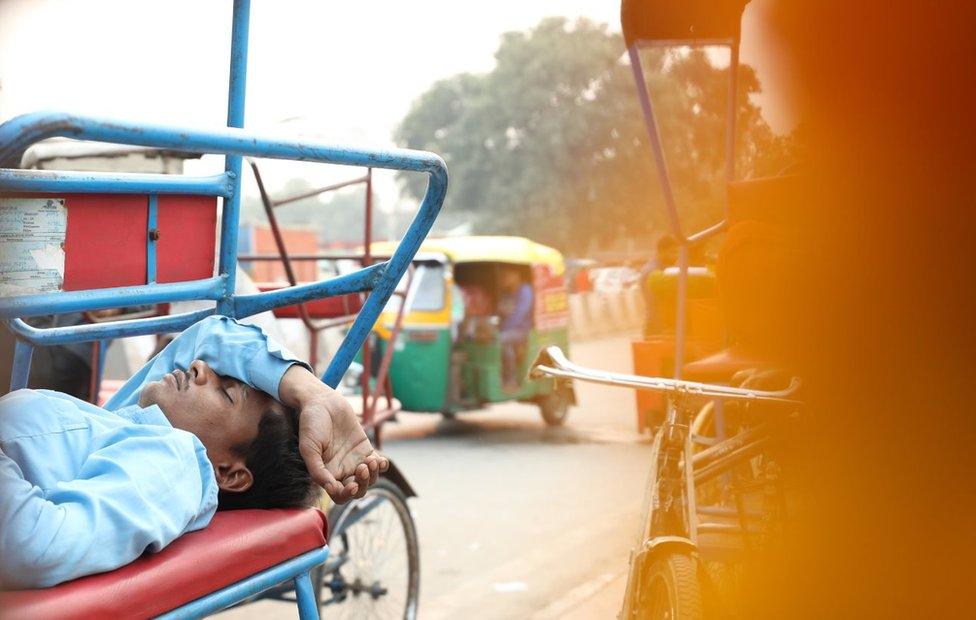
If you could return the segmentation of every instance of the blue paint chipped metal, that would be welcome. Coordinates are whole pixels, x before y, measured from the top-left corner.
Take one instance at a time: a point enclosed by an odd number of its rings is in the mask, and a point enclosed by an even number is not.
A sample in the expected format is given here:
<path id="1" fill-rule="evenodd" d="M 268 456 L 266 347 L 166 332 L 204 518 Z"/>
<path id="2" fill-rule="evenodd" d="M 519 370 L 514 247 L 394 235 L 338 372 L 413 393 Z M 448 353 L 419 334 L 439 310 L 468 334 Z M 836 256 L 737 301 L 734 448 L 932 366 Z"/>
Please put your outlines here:
<path id="1" fill-rule="evenodd" d="M 147 213 L 147 251 L 146 280 L 148 284 L 152 284 L 156 283 L 157 277 L 157 247 L 160 236 L 158 225 L 158 195 L 154 194 L 150 194 L 148 198 Z"/>

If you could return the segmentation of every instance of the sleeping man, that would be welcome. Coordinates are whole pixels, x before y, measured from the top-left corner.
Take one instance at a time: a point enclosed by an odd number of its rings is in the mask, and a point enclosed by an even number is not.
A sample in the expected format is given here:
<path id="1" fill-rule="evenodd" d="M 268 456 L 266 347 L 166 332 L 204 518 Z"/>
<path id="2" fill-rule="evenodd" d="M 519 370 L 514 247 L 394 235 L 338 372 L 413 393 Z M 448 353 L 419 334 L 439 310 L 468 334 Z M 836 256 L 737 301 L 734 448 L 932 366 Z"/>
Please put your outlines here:
<path id="1" fill-rule="evenodd" d="M 89 574 L 112 570 L 133 561 L 146 550 L 158 551 L 183 534 L 206 527 L 217 509 L 301 507 L 315 503 L 318 483 L 338 502 L 361 496 L 390 463 L 374 451 L 346 400 L 321 382 L 300 361 L 254 326 L 242 325 L 225 317 L 210 317 L 187 329 L 127 382 L 102 408 L 54 391 L 20 390 L 0 398 L 0 586 L 8 589 L 46 587 Z"/>

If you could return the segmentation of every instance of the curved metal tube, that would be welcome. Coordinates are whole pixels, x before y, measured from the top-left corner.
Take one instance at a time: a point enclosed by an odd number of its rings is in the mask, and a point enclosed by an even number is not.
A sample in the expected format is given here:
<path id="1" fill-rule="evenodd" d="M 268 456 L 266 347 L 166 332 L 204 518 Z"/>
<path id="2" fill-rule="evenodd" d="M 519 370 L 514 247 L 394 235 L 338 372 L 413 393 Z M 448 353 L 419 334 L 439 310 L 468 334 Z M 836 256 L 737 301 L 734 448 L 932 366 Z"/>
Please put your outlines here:
<path id="1" fill-rule="evenodd" d="M 447 169 L 442 159 L 434 153 L 404 149 L 365 149 L 320 142 L 307 142 L 296 138 L 253 133 L 237 128 L 192 129 L 183 127 L 123 122 L 113 119 L 80 116 L 62 112 L 37 112 L 17 116 L 0 125 L 0 165 L 7 168 L 18 166 L 26 148 L 43 139 L 60 136 L 74 139 L 163 148 L 206 154 L 218 153 L 234 155 L 273 158 L 425 172 L 446 185 Z"/>
<path id="2" fill-rule="evenodd" d="M 786 389 L 775 391 L 755 390 L 666 378 L 650 377 L 611 372 L 583 367 L 568 360 L 558 346 L 548 346 L 540 352 L 530 371 L 530 378 L 540 378 L 545 376 L 574 379 L 595 383 L 655 391 L 685 396 L 696 396 L 734 400 L 773 402 L 788 404 L 800 404 L 800 401 L 788 398 L 800 387 L 800 380 L 794 376 Z"/>
<path id="3" fill-rule="evenodd" d="M 49 345 L 73 343 L 170 332 L 178 332 L 215 313 L 215 307 L 202 310 L 185 313 L 111 322 L 93 323 L 67 327 L 37 328 L 31 326 L 20 319 L 15 319 L 5 322 L 9 330 L 20 339 L 33 345 Z"/>

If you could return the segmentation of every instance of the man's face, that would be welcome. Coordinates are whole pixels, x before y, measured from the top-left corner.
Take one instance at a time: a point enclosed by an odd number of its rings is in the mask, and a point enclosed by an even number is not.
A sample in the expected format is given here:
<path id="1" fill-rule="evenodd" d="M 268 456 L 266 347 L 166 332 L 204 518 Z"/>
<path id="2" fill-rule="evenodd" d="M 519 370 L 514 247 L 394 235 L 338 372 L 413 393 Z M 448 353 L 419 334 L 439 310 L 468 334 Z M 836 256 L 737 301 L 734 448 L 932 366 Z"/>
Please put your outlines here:
<path id="1" fill-rule="evenodd" d="M 147 384 L 140 395 L 139 406 L 157 404 L 174 427 L 193 433 L 204 445 L 222 486 L 222 474 L 229 475 L 243 467 L 243 459 L 234 448 L 249 446 L 255 440 L 261 416 L 276 403 L 266 394 L 232 378 L 219 376 L 203 360 L 195 360 L 186 372 L 177 369 L 163 376 L 161 380 Z"/>
<path id="2" fill-rule="evenodd" d="M 502 272 L 501 284 L 503 289 L 507 292 L 514 292 L 519 288 L 521 281 L 519 274 L 513 270 L 507 269 Z"/>

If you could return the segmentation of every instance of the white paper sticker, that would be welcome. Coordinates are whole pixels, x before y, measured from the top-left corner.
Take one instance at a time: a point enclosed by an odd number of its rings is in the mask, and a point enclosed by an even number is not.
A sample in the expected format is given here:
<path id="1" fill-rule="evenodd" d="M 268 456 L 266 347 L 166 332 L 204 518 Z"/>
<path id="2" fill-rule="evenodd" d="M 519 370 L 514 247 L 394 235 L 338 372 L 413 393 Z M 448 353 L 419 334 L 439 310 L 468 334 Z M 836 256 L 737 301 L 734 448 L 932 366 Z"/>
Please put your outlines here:
<path id="1" fill-rule="evenodd" d="M 64 274 L 64 244 L 67 222 L 67 213 L 64 199 L 54 198 L 0 198 L 0 296 L 11 296 L 53 292 L 62 290 Z"/>

